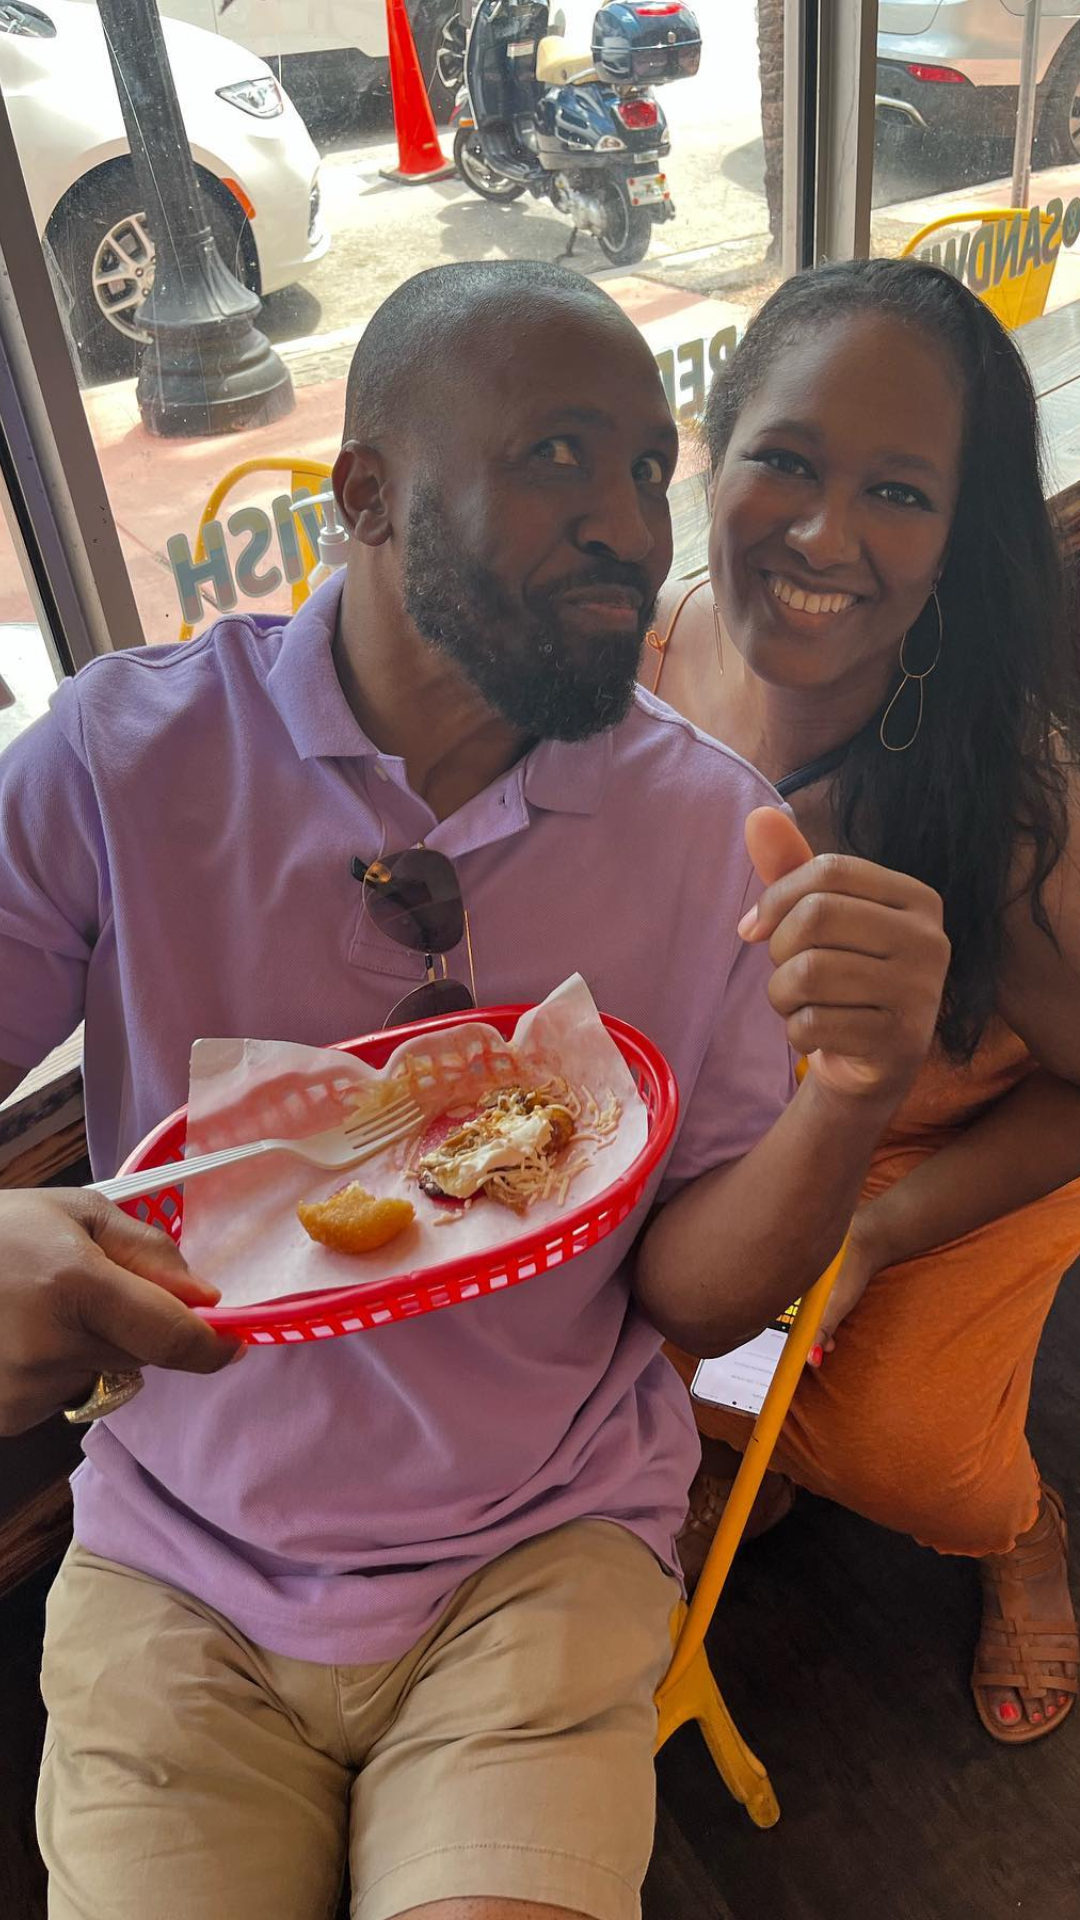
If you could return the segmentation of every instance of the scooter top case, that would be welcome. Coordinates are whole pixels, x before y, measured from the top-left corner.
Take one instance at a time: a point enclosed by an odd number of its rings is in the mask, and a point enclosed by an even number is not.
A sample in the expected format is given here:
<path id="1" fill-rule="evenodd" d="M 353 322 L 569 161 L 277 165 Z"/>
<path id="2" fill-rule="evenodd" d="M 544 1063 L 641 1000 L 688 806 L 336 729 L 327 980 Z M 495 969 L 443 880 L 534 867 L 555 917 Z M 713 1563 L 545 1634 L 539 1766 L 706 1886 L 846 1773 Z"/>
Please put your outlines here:
<path id="1" fill-rule="evenodd" d="M 678 0 L 613 0 L 598 11 L 593 24 L 592 51 L 595 70 L 601 80 L 620 88 L 649 86 L 695 75 L 700 67 L 701 32 L 694 14 Z"/>

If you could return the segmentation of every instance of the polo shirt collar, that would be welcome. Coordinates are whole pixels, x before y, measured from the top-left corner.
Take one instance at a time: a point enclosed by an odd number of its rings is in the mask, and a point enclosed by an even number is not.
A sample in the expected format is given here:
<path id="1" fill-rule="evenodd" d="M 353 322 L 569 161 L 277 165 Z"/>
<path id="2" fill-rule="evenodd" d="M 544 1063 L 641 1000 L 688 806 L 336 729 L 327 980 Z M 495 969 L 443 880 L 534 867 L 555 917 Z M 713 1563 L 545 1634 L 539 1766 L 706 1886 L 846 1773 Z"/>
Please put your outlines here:
<path id="1" fill-rule="evenodd" d="M 267 676 L 267 690 L 301 759 L 328 758 L 378 758 L 378 751 L 354 717 L 340 685 L 334 665 L 332 651 L 345 575 L 342 568 L 314 592 L 285 625 L 279 653 Z"/>
<path id="2" fill-rule="evenodd" d="M 267 675 L 267 691 L 301 759 L 350 758 L 383 762 L 388 770 L 401 765 L 393 756 L 382 755 L 364 732 L 348 705 L 335 671 L 332 650 L 344 580 L 343 568 L 317 589 L 286 624 L 278 656 Z M 611 771 L 614 748 L 612 731 L 579 742 L 543 741 L 503 777 L 531 807 L 552 812 L 591 815 L 600 807 Z"/>
<path id="3" fill-rule="evenodd" d="M 601 804 L 611 771 L 614 749 L 614 734 L 610 730 L 580 742 L 544 741 L 531 751 L 524 763 L 523 788 L 525 798 L 530 806 L 548 811 L 584 815 L 594 814 Z"/>

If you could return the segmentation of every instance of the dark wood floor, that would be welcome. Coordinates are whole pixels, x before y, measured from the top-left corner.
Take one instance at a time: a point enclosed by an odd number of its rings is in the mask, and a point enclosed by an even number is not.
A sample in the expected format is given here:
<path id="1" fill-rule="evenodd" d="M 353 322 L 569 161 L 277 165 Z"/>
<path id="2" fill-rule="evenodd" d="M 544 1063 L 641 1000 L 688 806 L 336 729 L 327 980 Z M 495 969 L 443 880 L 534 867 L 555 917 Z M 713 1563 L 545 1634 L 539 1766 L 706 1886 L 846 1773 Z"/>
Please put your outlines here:
<path id="1" fill-rule="evenodd" d="M 645 1895 L 645 1920 L 1080 1920 L 1080 1710 L 1060 1733 L 1024 1752 L 1005 1752 L 987 1739 L 970 1708 L 966 1680 L 977 1617 L 977 1585 L 970 1565 L 944 1560 L 824 1504 L 804 1498 L 784 1526 L 740 1555 L 713 1630 L 712 1661 L 736 1720 L 768 1766 L 783 1809 L 779 1827 L 759 1834 L 725 1794 L 693 1729 L 678 1734 L 659 1759 L 660 1803 L 657 1847 Z M 31 1830 L 33 1783 L 42 1730 L 36 1678 L 45 1578 L 22 1587 L 0 1610 L 0 1913 L 4 1920 L 42 1920 L 45 1894 Z M 1080 1532 L 1080 1284 L 1075 1276 L 1062 1291 L 1042 1347 L 1032 1418 L 1033 1437 L 1046 1477 L 1062 1489 Z M 163 1912 L 145 1920 L 185 1920 Z"/>

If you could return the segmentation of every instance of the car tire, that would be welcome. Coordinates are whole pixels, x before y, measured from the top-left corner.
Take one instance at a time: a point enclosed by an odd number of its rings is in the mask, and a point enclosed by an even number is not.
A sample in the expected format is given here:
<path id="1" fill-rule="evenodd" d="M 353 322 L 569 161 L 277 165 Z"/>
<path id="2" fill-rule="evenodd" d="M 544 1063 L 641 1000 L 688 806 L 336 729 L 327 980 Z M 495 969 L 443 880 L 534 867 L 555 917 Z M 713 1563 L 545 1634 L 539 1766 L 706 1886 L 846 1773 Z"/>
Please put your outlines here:
<path id="1" fill-rule="evenodd" d="M 1060 67 L 1054 76 L 1038 113 L 1036 134 L 1039 165 L 1044 166 L 1080 163 L 1080 37 L 1068 41 L 1063 50 Z"/>
<path id="2" fill-rule="evenodd" d="M 439 72 L 438 56 L 447 20 L 460 17 L 459 0 L 440 0 L 439 4 L 427 8 L 414 22 L 414 35 L 419 59 L 434 119 L 439 126 L 448 125 L 455 102 L 457 89 L 446 86 Z"/>
<path id="3" fill-rule="evenodd" d="M 78 182 L 54 212 L 46 234 L 62 281 L 59 300 L 66 319 L 81 385 L 136 375 L 145 338 L 140 338 L 134 308 L 124 303 L 123 280 L 143 298 L 143 290 L 153 277 L 152 239 L 137 213 L 141 200 L 132 163 L 126 158 Z M 258 273 L 254 245 L 238 204 L 234 216 L 224 203 L 226 192 L 213 180 L 200 180 L 207 217 L 223 261 L 242 283 L 258 291 Z M 117 273 L 112 284 L 116 321 L 108 318 L 109 288 L 95 291 L 95 278 L 119 258 L 110 245 L 110 236 L 117 237 L 131 264 L 131 274 Z"/>

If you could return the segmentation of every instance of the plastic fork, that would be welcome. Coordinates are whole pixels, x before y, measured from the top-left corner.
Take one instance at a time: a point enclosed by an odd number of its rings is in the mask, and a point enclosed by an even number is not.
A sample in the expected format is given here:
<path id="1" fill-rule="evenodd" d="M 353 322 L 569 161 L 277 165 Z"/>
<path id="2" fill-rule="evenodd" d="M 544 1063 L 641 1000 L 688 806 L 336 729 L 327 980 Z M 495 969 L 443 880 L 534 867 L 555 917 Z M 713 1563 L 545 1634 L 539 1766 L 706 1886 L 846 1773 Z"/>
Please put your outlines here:
<path id="1" fill-rule="evenodd" d="M 406 1136 L 422 1123 L 423 1114 L 410 1095 L 401 1092 L 374 1113 L 367 1111 L 337 1127 L 298 1139 L 264 1139 L 142 1170 L 90 1185 L 88 1189 L 118 1201 L 156 1192 L 245 1159 L 272 1152 L 287 1153 L 329 1170 L 344 1170 L 359 1166 Z"/>

